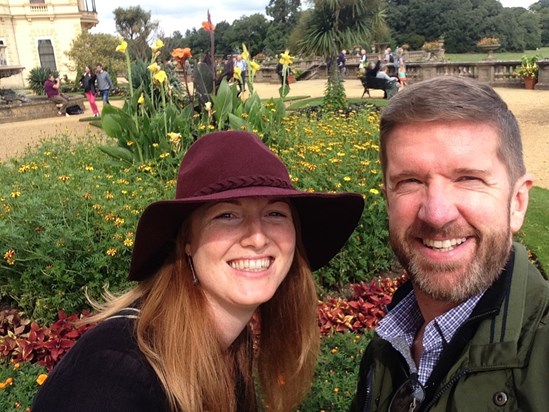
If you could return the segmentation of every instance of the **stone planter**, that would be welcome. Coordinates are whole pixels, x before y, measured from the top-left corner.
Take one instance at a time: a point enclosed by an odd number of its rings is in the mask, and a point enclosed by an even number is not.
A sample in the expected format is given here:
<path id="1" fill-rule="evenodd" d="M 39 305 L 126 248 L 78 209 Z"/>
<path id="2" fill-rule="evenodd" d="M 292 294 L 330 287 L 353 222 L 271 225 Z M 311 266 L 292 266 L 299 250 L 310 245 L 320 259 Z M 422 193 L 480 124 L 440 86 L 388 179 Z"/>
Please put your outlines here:
<path id="1" fill-rule="evenodd" d="M 492 60 L 494 59 L 493 55 L 493 51 L 499 48 L 500 46 L 500 44 L 487 44 L 485 45 L 479 45 L 478 47 L 487 52 L 487 56 L 485 60 Z"/>

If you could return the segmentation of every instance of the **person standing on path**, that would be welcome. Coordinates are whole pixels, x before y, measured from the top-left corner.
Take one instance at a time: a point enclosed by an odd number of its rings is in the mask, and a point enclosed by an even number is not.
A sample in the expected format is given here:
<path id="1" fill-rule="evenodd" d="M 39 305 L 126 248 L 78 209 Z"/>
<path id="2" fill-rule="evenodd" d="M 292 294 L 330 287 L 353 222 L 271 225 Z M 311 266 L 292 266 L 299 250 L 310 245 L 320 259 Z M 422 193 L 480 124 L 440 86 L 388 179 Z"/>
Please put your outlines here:
<path id="1" fill-rule="evenodd" d="M 113 86 L 112 81 L 108 72 L 104 70 L 102 64 L 97 64 L 96 71 L 97 87 L 99 91 L 103 101 L 106 104 L 110 104 L 109 99 L 109 93 Z"/>
<path id="2" fill-rule="evenodd" d="M 96 81 L 96 77 L 92 69 L 88 64 L 85 68 L 85 72 L 80 81 L 80 86 L 84 88 L 84 93 L 87 99 L 94 116 L 95 117 L 99 117 L 99 111 L 97 107 L 95 98 L 96 90 L 95 85 Z"/>

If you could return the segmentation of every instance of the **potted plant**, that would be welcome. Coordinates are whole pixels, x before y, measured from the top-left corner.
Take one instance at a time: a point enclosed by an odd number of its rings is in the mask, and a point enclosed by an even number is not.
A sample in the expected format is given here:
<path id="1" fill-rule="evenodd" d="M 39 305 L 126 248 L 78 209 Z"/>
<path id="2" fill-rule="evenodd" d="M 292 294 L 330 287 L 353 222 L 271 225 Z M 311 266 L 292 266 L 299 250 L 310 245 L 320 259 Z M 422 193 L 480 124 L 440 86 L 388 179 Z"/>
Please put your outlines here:
<path id="1" fill-rule="evenodd" d="M 527 89 L 533 89 L 537 81 L 539 68 L 538 63 L 538 56 L 534 56 L 530 57 L 524 55 L 521 60 L 521 65 L 513 72 L 513 76 L 518 77 L 524 79 L 525 87 Z"/>

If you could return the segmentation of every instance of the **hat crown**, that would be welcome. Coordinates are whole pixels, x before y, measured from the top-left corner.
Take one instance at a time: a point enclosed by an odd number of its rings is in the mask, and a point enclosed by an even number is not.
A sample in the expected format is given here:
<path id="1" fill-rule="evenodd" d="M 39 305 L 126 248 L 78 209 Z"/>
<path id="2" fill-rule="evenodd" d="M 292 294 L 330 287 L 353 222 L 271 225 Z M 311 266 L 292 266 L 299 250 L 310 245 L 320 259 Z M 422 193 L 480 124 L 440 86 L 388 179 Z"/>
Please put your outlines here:
<path id="1" fill-rule="evenodd" d="M 223 131 L 209 134 L 198 139 L 188 150 L 182 161 L 178 176 L 176 195 L 176 199 L 182 199 L 208 195 L 245 187 L 275 187 L 293 189 L 286 167 L 278 157 L 254 135 L 248 132 L 240 131 Z"/>

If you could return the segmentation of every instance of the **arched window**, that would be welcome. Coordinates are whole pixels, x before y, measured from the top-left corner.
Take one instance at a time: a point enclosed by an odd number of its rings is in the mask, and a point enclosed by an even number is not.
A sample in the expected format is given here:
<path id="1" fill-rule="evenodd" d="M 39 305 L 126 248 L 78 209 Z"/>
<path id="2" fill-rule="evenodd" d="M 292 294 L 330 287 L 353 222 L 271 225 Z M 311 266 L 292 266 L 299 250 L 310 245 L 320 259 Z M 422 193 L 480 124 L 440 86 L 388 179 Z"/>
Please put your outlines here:
<path id="1" fill-rule="evenodd" d="M 53 71 L 57 70 L 54 53 L 53 46 L 50 39 L 45 39 L 41 40 L 38 40 L 38 50 L 41 68 L 49 68 Z"/>

